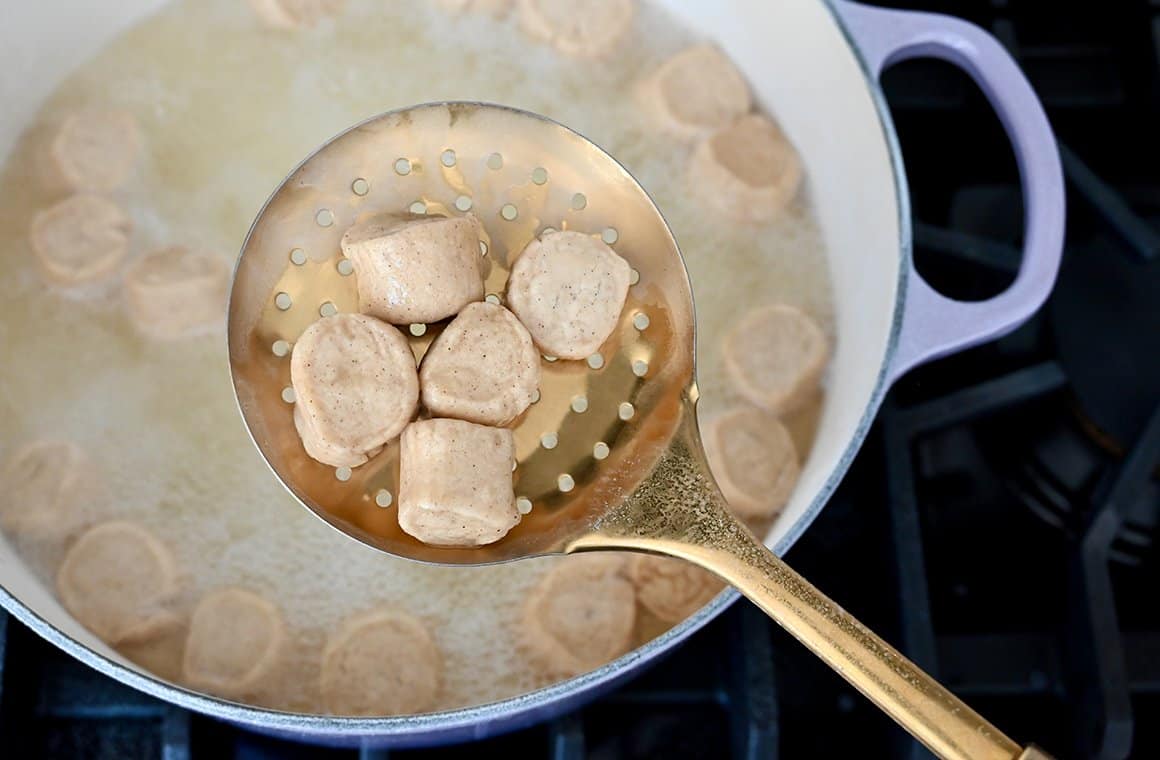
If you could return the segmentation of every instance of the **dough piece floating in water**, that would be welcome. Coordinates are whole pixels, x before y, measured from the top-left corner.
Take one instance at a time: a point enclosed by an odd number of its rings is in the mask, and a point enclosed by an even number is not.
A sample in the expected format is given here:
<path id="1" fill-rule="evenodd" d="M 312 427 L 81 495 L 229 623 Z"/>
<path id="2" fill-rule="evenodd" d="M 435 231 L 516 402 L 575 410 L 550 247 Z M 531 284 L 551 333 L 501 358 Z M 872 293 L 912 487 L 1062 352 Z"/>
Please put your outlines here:
<path id="1" fill-rule="evenodd" d="M 817 388 L 829 357 L 829 346 L 826 336 L 816 322 L 798 308 L 779 304 L 754 309 L 739 320 L 724 338 L 723 347 L 724 364 L 728 377 L 738 392 L 748 401 L 777 415 L 782 415 L 797 409 L 807 402 Z"/>
<path id="2" fill-rule="evenodd" d="M 349 618 L 330 639 L 323 652 L 320 680 L 320 688 L 324 709 L 336 715 L 372 716 L 402 715 L 425 712 L 433 706 L 440 690 L 443 669 L 442 656 L 426 626 L 411 615 L 395 610 L 378 610 Z"/>
<path id="3" fill-rule="evenodd" d="M 431 323 L 455 315 L 468 303 L 484 300 L 484 286 L 478 222 L 473 216 L 451 218 L 384 214 L 350 228 L 344 233 L 341 243 L 343 252 L 353 264 L 358 286 L 360 311 L 394 324 L 405 325 Z"/>
<path id="4" fill-rule="evenodd" d="M 75 618 L 100 638 L 111 645 L 139 643 L 164 634 L 179 622 L 166 606 L 178 591 L 178 573 L 172 551 L 150 532 L 136 523 L 116 520 L 93 527 L 81 536 L 65 556 L 57 575 L 57 587 L 62 603 Z"/>
<path id="5" fill-rule="evenodd" d="M 507 288 L 507 299 L 512 310 L 527 328 L 536 344 L 545 354 L 566 359 L 582 359 L 596 353 L 618 324 L 627 296 L 632 270 L 628 263 L 599 238 L 572 231 L 546 233 L 526 246 L 513 267 Z"/>
<path id="6" fill-rule="evenodd" d="M 702 43 L 688 48 L 670 58 L 640 84 L 640 96 L 651 117 L 665 130 L 681 138 L 691 139 L 727 126 L 751 110 L 752 102 L 749 87 L 744 77 L 727 55 L 711 43 Z"/>
<path id="7" fill-rule="evenodd" d="M 124 294 L 127 310 L 135 326 L 141 333 L 156 339 L 169 340 L 205 334 L 224 325 L 230 282 L 230 265 L 224 258 L 206 253 L 196 253 L 178 245 L 148 254 L 130 264 L 125 273 Z"/>
<path id="8" fill-rule="evenodd" d="M 336 467 L 361 465 L 402 432 L 417 410 L 419 390 L 415 360 L 406 339 L 399 330 L 374 318 L 359 314 L 337 314 L 318 320 L 305 330 L 293 347 L 291 359 L 291 379 L 296 400 L 294 420 L 306 452 L 316 460 Z"/>
<path id="9" fill-rule="evenodd" d="M 495 542 L 507 534 L 520 520 L 513 489 L 512 470 L 515 453 L 512 431 L 454 419 L 431 419 L 411 423 L 401 437 L 398 519 L 401 529 L 424 543 L 442 546 L 480 546 Z"/>
<path id="10" fill-rule="evenodd" d="M 529 36 L 549 43 L 565 54 L 580 57 L 598 57 L 611 51 L 619 43 L 631 26 L 635 12 L 635 0 L 519 0 L 519 18 L 521 27 Z"/>
<path id="11" fill-rule="evenodd" d="M 781 422 L 757 410 L 741 407 L 729 411 L 711 420 L 705 427 L 703 439 L 710 468 L 733 513 L 752 527 L 763 526 L 777 514 L 789 499 L 800 473 L 799 459 L 790 434 Z"/>
<path id="12" fill-rule="evenodd" d="M 636 595 L 632 584 L 624 574 L 625 558 L 620 556 L 602 553 L 564 557 L 534 588 L 525 605 L 523 617 L 519 630 L 532 658 L 545 674 L 563 678 L 589 671 L 627 652 L 631 646 L 636 614 Z"/>
<path id="13" fill-rule="evenodd" d="M 540 357 L 527 330 L 512 313 L 500 305 L 480 302 L 467 305 L 432 344 L 425 355 L 420 370 L 421 395 L 424 405 L 434 416 L 456 418 L 487 425 L 508 425 L 532 403 L 539 386 L 541 374 Z"/>
<path id="14" fill-rule="evenodd" d="M 94 498 L 94 493 L 100 489 L 96 468 L 85 451 L 72 442 L 45 440 L 28 444 L 13 453 L 0 468 L 0 526 L 13 534 L 37 540 L 62 539 L 79 526 L 85 512 L 83 505 Z"/>
<path id="15" fill-rule="evenodd" d="M 141 152 L 141 136 L 137 121 L 131 113 L 111 108 L 89 107 L 72 112 L 64 118 L 48 146 L 48 171 L 45 179 L 50 187 L 63 187 L 73 191 L 100 193 L 113 191 L 124 185 L 135 169 Z"/>
<path id="16" fill-rule="evenodd" d="M 49 283 L 65 287 L 85 285 L 104 279 L 115 271 L 126 255 L 132 225 L 129 218 L 117 204 L 107 198 L 89 194 L 77 194 L 36 213 L 31 226 L 30 243 L 44 277 Z"/>
<path id="17" fill-rule="evenodd" d="M 228 697 L 246 696 L 274 670 L 284 650 L 286 637 L 286 627 L 279 609 L 264 597 L 241 588 L 225 588 L 205 594 L 194 610 L 184 651 L 182 670 L 183 679 L 191 686 Z"/>
<path id="18" fill-rule="evenodd" d="M 636 589 L 637 598 L 643 606 L 661 620 L 668 623 L 680 622 L 706 604 L 724 588 L 724 583 L 711 573 L 693 564 L 680 559 L 651 555 L 637 554 L 630 561 L 630 578 Z"/>
<path id="19" fill-rule="evenodd" d="M 694 190 L 718 211 L 736 220 L 750 222 L 762 222 L 773 218 L 795 198 L 802 178 L 802 167 L 796 151 L 778 126 L 765 115 L 751 114 L 715 132 L 697 145 L 690 159 L 689 177 Z"/>

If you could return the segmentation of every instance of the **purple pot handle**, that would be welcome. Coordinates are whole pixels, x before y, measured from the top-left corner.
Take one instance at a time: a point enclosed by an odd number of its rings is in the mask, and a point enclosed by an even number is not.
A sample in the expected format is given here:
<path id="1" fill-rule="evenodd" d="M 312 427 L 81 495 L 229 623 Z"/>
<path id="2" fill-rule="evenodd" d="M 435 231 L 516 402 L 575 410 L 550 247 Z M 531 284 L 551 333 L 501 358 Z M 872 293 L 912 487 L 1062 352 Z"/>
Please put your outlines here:
<path id="1" fill-rule="evenodd" d="M 920 363 L 997 338 L 1018 327 L 1040 307 L 1050 293 L 1060 264 L 1065 224 L 1065 198 L 1062 170 L 1057 145 L 1042 106 L 1016 62 L 994 38 L 973 24 L 943 15 L 873 8 L 841 0 L 833 5 L 874 77 L 894 63 L 917 57 L 938 58 L 958 66 L 974 79 L 994 108 L 1012 144 L 1022 182 L 1025 219 L 1023 257 L 1016 280 L 1006 291 L 984 302 L 960 302 L 937 293 L 909 263 L 906 300 L 898 346 L 889 366 L 891 382 Z"/>

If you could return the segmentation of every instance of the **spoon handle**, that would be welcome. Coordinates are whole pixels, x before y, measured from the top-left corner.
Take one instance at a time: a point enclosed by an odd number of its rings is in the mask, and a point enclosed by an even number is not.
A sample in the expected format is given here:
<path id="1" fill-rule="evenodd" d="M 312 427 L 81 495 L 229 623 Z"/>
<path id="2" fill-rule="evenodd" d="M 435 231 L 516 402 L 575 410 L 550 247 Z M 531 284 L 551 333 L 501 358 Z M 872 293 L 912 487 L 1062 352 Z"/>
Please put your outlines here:
<path id="1" fill-rule="evenodd" d="M 1033 747 L 1022 748 L 789 567 L 729 513 L 706 465 L 691 407 L 686 410 L 681 431 L 653 473 L 623 505 L 611 511 L 596 526 L 596 532 L 576 541 L 567 550 L 628 549 L 680 557 L 711 571 L 736 588 L 939 757 L 967 760 L 1050 757 Z"/>

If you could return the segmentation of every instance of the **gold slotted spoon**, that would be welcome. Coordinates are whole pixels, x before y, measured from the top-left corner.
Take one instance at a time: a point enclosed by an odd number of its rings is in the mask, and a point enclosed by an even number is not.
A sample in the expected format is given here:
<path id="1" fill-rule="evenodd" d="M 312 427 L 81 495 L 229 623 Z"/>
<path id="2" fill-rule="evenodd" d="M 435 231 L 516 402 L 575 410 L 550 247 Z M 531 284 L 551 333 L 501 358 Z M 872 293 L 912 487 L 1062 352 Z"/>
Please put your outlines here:
<path id="1" fill-rule="evenodd" d="M 1045 758 L 1033 746 L 1024 750 L 794 572 L 731 516 L 707 466 L 697 431 L 693 300 L 687 272 L 671 231 L 648 195 L 623 167 L 587 139 L 550 120 L 516 109 L 476 103 L 444 103 L 418 106 L 381 115 L 343 133 L 310 155 L 277 189 L 255 221 L 238 262 L 229 306 L 228 339 L 232 376 L 242 414 L 255 443 L 275 474 L 302 503 L 333 527 L 384 552 L 424 562 L 469 565 L 588 550 L 636 550 L 681 557 L 717 574 L 745 595 L 923 743 L 942 758 Z M 514 477 L 523 519 L 506 538 L 475 550 L 425 546 L 400 530 L 392 505 L 398 480 L 398 444 L 356 469 L 327 467 L 306 456 L 293 424 L 288 354 L 302 330 L 321 316 L 358 309 L 355 280 L 338 244 L 343 231 L 366 216 L 387 210 L 448 215 L 473 212 L 484 225 L 488 300 L 501 299 L 511 262 L 531 239 L 550 227 L 599 235 L 633 266 L 635 275 L 619 327 L 598 354 L 580 362 L 546 361 L 539 399 L 515 426 L 518 465 Z M 441 326 L 411 325 L 412 348 L 419 359 Z"/>

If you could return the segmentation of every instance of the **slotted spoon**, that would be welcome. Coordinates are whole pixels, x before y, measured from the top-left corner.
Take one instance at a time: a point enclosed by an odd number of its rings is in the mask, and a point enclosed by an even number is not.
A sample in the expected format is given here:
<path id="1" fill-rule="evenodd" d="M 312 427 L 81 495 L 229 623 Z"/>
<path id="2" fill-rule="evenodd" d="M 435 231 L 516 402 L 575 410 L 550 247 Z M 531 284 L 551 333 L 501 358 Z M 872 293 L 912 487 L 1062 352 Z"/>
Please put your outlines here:
<path id="1" fill-rule="evenodd" d="M 535 114 L 495 105 L 459 102 L 422 105 L 380 115 L 334 138 L 305 160 L 272 195 L 253 225 L 236 268 L 229 307 L 228 338 L 231 370 L 240 408 L 255 444 L 276 475 L 303 504 L 333 527 L 384 552 L 423 562 L 470 565 L 589 550 L 635 550 L 675 556 L 704 567 L 734 586 L 939 756 L 947 758 L 1045 758 L 1037 748 L 1021 748 L 794 572 L 731 516 L 707 466 L 697 430 L 693 299 L 683 260 L 667 224 L 642 187 L 609 155 L 575 132 Z M 514 475 L 522 521 L 502 541 L 477 549 L 451 549 L 426 546 L 400 531 L 393 507 L 398 479 L 398 443 L 356 470 L 326 467 L 306 456 L 294 427 L 288 356 L 299 334 L 322 315 L 357 310 L 356 282 L 338 242 L 345 229 L 369 215 L 390 210 L 426 214 L 475 214 L 484 226 L 488 300 L 500 301 L 511 262 L 529 241 L 549 227 L 599 235 L 634 267 L 634 282 L 618 328 L 599 353 L 579 362 L 546 358 L 540 397 L 515 427 L 518 464 Z M 420 359 L 441 326 L 410 325 L 412 348 Z"/>

